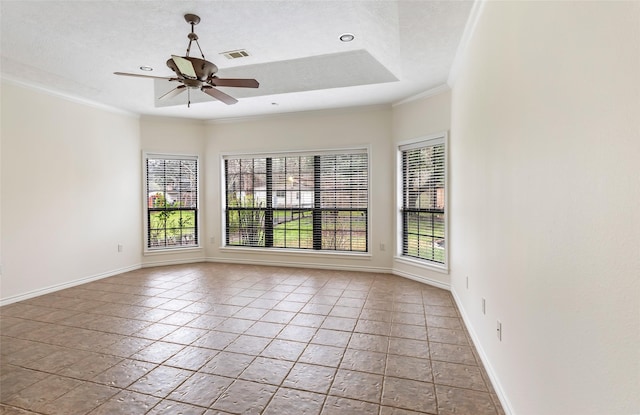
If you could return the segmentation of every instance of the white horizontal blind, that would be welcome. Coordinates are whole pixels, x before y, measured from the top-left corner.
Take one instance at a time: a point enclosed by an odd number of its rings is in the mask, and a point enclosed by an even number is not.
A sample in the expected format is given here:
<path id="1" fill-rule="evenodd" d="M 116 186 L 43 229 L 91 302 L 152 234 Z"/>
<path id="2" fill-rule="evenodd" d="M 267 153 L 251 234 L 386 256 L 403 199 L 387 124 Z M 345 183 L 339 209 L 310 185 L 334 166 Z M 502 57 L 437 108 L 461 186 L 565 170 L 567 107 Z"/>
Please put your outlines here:
<path id="1" fill-rule="evenodd" d="M 341 152 L 336 153 L 304 154 L 285 153 L 255 157 L 225 156 L 225 172 L 226 244 L 230 246 L 252 246 L 282 248 L 351 251 L 367 252 L 368 178 L 368 155 L 365 151 Z"/>
<path id="2" fill-rule="evenodd" d="M 444 140 L 434 140 L 415 144 L 400 148 L 402 161 L 402 242 L 402 255 L 419 258 L 441 264 L 445 263 L 445 161 L 445 147 Z"/>
<path id="3" fill-rule="evenodd" d="M 226 192 L 225 196 L 226 216 L 226 245 L 254 246 L 264 246 L 264 222 L 267 205 L 266 191 L 267 187 L 266 178 L 266 158 L 245 158 L 225 160 L 225 174 Z"/>
<path id="4" fill-rule="evenodd" d="M 340 154 L 319 157 L 320 186 L 319 190 L 322 228 L 321 244 L 323 249 L 358 251 L 367 251 L 367 218 L 368 196 L 368 162 L 366 154 Z"/>
<path id="5" fill-rule="evenodd" d="M 145 158 L 146 178 L 147 214 L 147 231 L 146 240 L 148 249 L 162 249 L 198 246 L 198 158 L 157 155 L 149 155 Z"/>

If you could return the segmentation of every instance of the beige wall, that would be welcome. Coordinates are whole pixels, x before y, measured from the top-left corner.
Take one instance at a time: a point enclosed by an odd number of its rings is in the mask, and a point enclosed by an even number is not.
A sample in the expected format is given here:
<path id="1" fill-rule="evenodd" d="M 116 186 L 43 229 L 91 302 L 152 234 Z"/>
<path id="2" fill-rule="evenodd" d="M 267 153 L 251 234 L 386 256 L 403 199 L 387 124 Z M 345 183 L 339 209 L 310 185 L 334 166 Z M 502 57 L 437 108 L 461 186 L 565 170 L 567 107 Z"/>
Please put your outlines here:
<path id="1" fill-rule="evenodd" d="M 205 173 L 205 126 L 201 121 L 154 117 L 142 117 L 140 121 L 140 131 L 142 152 L 153 153 L 199 156 L 200 184 L 199 205 L 200 209 L 199 219 L 200 229 L 200 248 L 194 249 L 179 250 L 170 252 L 147 252 L 141 251 L 142 256 L 141 261 L 143 267 L 189 262 L 196 262 L 205 260 L 205 249 L 207 238 L 206 231 L 207 227 L 206 220 L 205 190 L 210 183 Z M 145 192 L 140 192 L 140 200 L 141 204 L 138 210 L 143 218 L 147 216 L 143 200 Z M 144 249 L 145 237 L 141 228 L 142 245 Z M 143 156 L 140 152 L 141 161 Z"/>
<path id="2" fill-rule="evenodd" d="M 640 414 L 640 135 L 640 2 L 486 2 L 468 49 L 464 51 L 452 94 L 451 161 L 451 267 L 452 289 L 512 414 Z M 497 341 L 496 320 L 503 323 L 503 340 Z M 481 297 L 487 299 L 487 315 L 481 314 Z"/>
<path id="3" fill-rule="evenodd" d="M 3 81 L 1 125 L 2 155 L 1 165 L 2 277 L 0 299 L 5 300 L 41 293 L 83 280 L 102 277 L 139 266 L 141 217 L 130 212 L 140 210 L 140 146 L 138 118 L 93 107 Z M 123 246 L 122 252 L 118 252 L 118 244 Z"/>
<path id="4" fill-rule="evenodd" d="M 389 271 L 391 266 L 391 248 L 392 240 L 389 231 L 392 227 L 392 202 L 393 156 L 389 147 L 389 138 L 391 131 L 391 117 L 387 106 L 289 115 L 233 122 L 222 122 L 212 123 L 207 126 L 207 141 L 206 174 L 211 181 L 205 192 L 206 196 L 208 232 L 215 241 L 207 246 L 207 256 L 211 261 L 237 261 L 278 265 L 298 265 L 334 268 L 339 267 L 348 269 Z M 335 149 L 349 147 L 368 147 L 370 151 L 370 254 L 359 257 L 322 252 L 313 252 L 293 254 L 272 250 L 268 252 L 256 250 L 221 248 L 223 242 L 221 182 L 221 156 L 225 153 L 264 152 Z M 382 243 L 386 250 L 381 250 Z"/>
<path id="5" fill-rule="evenodd" d="M 392 112 L 392 133 L 390 150 L 393 154 L 395 163 L 399 143 L 424 138 L 443 133 L 449 134 L 451 118 L 451 94 L 449 90 L 435 95 L 409 101 L 394 106 Z M 419 261 L 406 261 L 399 256 L 401 249 L 401 223 L 394 217 L 393 237 L 393 251 L 395 255 L 392 267 L 395 274 L 448 289 L 450 285 L 450 278 L 447 271 L 438 271 L 418 264 Z M 394 166 L 394 195 L 401 191 L 399 183 L 398 166 Z M 399 206 L 396 200 L 392 200 L 394 213 L 399 212 Z M 445 194 L 445 198 L 450 204 L 450 196 Z M 447 240 L 447 246 L 451 246 Z"/>

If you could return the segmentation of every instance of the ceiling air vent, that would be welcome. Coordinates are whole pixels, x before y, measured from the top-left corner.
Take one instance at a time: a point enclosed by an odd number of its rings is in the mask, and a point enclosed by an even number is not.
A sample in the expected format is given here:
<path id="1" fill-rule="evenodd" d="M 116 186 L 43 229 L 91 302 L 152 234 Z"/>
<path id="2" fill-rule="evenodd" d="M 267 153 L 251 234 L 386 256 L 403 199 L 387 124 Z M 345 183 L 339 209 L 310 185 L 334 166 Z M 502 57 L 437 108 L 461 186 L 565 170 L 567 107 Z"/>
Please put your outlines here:
<path id="1" fill-rule="evenodd" d="M 227 58 L 230 59 L 236 59 L 246 57 L 250 56 L 249 55 L 249 54 L 246 50 L 242 49 L 238 50 L 229 51 L 221 53 L 223 55 Z"/>

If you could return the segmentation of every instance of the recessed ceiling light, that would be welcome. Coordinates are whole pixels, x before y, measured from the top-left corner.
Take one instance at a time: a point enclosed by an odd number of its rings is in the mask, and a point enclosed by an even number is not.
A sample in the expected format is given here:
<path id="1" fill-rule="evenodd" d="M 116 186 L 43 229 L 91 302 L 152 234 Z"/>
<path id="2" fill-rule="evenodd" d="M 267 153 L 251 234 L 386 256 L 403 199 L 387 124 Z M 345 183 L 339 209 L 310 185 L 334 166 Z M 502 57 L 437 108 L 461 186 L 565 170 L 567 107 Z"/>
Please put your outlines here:
<path id="1" fill-rule="evenodd" d="M 353 34 L 349 33 L 344 33 L 338 38 L 343 42 L 350 42 L 354 40 L 355 38 L 355 36 Z"/>
<path id="2" fill-rule="evenodd" d="M 153 68 L 149 66 L 145 65 L 141 66 L 138 68 L 143 71 L 153 71 Z"/>

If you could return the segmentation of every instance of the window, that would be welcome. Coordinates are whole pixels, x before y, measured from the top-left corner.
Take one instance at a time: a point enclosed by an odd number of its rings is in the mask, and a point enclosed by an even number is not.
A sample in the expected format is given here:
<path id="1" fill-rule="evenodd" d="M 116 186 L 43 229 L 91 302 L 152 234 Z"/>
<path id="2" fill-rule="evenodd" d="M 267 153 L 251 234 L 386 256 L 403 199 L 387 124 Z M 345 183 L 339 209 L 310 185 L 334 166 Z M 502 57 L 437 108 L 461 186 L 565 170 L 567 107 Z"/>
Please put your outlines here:
<path id="1" fill-rule="evenodd" d="M 445 137 L 441 136 L 437 138 L 400 146 L 402 198 L 401 207 L 402 241 L 401 252 L 402 256 L 422 259 L 438 265 L 444 266 L 446 262 L 446 255 L 445 178 L 446 159 L 445 144 Z"/>
<path id="2" fill-rule="evenodd" d="M 225 216 L 226 246 L 237 246 L 363 252 L 368 252 L 368 153 L 364 150 L 315 154 L 293 154 L 257 156 L 228 156 L 224 158 L 225 194 Z"/>
<path id="3" fill-rule="evenodd" d="M 151 250 L 194 247 L 198 247 L 198 157 L 159 155 L 146 154 L 145 158 L 146 200 L 146 250 Z"/>

